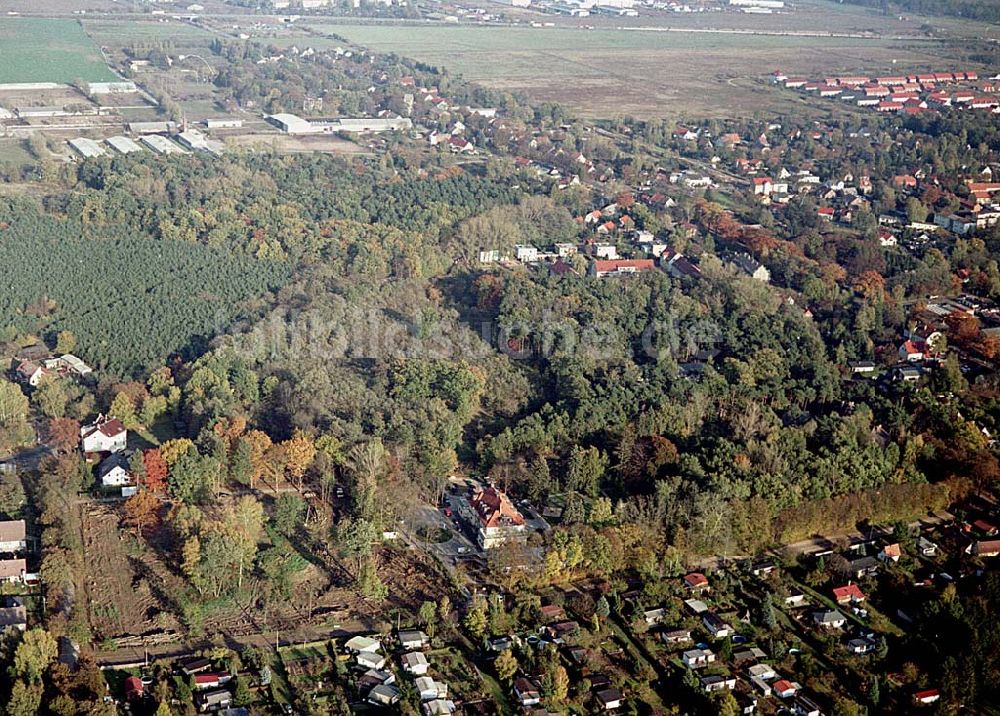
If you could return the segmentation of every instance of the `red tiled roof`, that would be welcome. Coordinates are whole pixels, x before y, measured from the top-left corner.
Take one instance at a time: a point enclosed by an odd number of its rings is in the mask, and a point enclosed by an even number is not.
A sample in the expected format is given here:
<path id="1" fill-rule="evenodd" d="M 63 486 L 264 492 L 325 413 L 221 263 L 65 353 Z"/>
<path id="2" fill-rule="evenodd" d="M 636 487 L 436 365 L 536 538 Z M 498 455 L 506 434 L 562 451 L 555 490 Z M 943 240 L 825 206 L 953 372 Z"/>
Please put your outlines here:
<path id="1" fill-rule="evenodd" d="M 687 575 L 684 578 L 685 583 L 690 587 L 708 586 L 709 581 L 703 573 L 695 572 Z"/>
<path id="2" fill-rule="evenodd" d="M 484 527 L 497 527 L 503 525 L 519 526 L 524 524 L 524 518 L 504 493 L 492 486 L 480 490 L 473 498 L 471 504 L 479 516 Z"/>
<path id="3" fill-rule="evenodd" d="M 836 601 L 839 602 L 850 600 L 861 601 L 866 598 L 864 594 L 856 584 L 848 584 L 848 585 L 834 588 L 832 591 Z"/>
<path id="4" fill-rule="evenodd" d="M 596 272 L 610 272 L 626 268 L 630 268 L 639 271 L 651 270 L 655 268 L 655 262 L 651 259 L 620 259 L 616 260 L 596 260 L 594 263 Z"/>
<path id="5" fill-rule="evenodd" d="M 144 690 L 143 684 L 139 678 L 133 675 L 126 678 L 124 682 L 124 690 L 127 698 L 133 695 L 141 695 Z"/>
<path id="6" fill-rule="evenodd" d="M 87 437 L 99 431 L 105 436 L 110 438 L 120 434 L 126 431 L 125 427 L 119 419 L 115 418 L 107 419 L 99 417 L 96 423 L 90 426 L 81 437 Z"/>

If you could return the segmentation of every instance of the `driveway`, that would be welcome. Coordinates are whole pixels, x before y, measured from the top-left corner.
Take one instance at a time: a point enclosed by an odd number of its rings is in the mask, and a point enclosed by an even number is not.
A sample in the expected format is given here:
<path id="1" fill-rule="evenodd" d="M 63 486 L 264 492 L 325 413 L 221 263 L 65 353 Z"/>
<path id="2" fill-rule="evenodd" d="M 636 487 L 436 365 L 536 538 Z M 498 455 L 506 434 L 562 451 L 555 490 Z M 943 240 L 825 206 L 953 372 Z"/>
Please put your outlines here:
<path id="1" fill-rule="evenodd" d="M 439 559 L 449 571 L 453 570 L 457 561 L 472 556 L 484 556 L 483 552 L 468 538 L 454 522 L 445 515 L 443 510 L 428 504 L 421 504 L 414 509 L 406 522 L 407 536 L 411 542 Z M 446 529 L 451 538 L 444 542 L 429 542 L 418 536 L 421 531 L 433 532 L 439 529 Z M 449 500 L 454 496 L 448 495 Z"/>

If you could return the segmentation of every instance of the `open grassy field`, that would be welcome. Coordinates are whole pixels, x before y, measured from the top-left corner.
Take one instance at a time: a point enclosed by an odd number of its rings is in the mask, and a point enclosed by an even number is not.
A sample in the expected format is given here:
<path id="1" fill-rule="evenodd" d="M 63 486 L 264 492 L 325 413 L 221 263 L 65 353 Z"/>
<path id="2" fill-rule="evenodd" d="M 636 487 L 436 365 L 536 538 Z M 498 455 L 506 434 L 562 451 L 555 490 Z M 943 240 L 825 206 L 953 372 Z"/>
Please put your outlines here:
<path id="1" fill-rule="evenodd" d="M 839 73 L 924 71 L 970 65 L 961 38 L 990 37 L 990 29 L 983 24 L 954 19 L 880 16 L 869 9 L 816 0 L 802 0 L 791 11 L 772 15 L 748 15 L 734 12 L 642 14 L 639 18 L 606 17 L 568 18 L 523 11 L 520 20 L 546 21 L 552 27 L 494 27 L 469 25 L 361 23 L 308 19 L 309 28 L 326 36 L 293 41 L 318 46 L 340 44 L 339 37 L 377 51 L 392 51 L 431 64 L 494 88 L 525 92 L 536 99 L 559 101 L 586 117 L 601 118 L 620 116 L 726 116 L 792 112 L 817 114 L 830 111 L 800 97 L 768 87 L 762 80 L 774 70 L 811 76 Z"/>
<path id="2" fill-rule="evenodd" d="M 146 43 L 167 42 L 171 48 L 208 47 L 213 37 L 210 32 L 186 22 L 165 18 L 158 20 L 146 20 L 104 18 L 95 20 L 86 20 L 82 22 L 84 30 L 97 44 L 117 50 L 132 43 Z"/>
<path id="3" fill-rule="evenodd" d="M 392 51 L 437 66 L 497 89 L 524 91 L 536 99 L 558 101 L 589 117 L 701 115 L 718 116 L 750 115 L 758 111 L 774 112 L 803 111 L 802 99 L 764 86 L 761 79 L 776 69 L 813 76 L 837 72 L 873 72 L 910 67 L 929 68 L 935 65 L 938 44 L 931 41 L 849 37 L 824 37 L 716 31 L 614 29 L 440 26 L 341 25 L 324 25 L 322 29 L 377 51 Z"/>
<path id="4" fill-rule="evenodd" d="M 5 17 L 0 24 L 0 83 L 33 82 L 58 82 L 69 83 L 79 79 L 87 81 L 112 81 L 117 79 L 105 63 L 99 50 L 75 20 L 48 18 L 17 18 Z"/>

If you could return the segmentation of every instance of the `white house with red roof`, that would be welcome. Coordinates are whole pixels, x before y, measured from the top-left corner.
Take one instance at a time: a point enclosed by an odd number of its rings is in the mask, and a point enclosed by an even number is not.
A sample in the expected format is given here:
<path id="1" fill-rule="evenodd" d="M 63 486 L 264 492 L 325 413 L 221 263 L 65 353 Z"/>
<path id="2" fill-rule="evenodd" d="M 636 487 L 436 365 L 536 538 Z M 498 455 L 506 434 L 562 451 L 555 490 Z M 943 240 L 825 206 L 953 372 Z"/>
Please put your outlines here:
<path id="1" fill-rule="evenodd" d="M 754 195 L 769 196 L 773 189 L 773 180 L 769 177 L 755 177 L 753 180 Z"/>
<path id="2" fill-rule="evenodd" d="M 120 420 L 99 415 L 94 423 L 80 428 L 81 446 L 84 453 L 99 453 L 103 452 L 116 453 L 124 451 L 127 443 L 127 430 Z"/>
<path id="3" fill-rule="evenodd" d="M 525 530 L 525 519 L 503 491 L 491 485 L 478 490 L 469 502 L 469 511 L 463 514 L 475 530 L 478 544 L 483 549 L 490 549 L 510 540 L 523 538 Z"/>
<path id="4" fill-rule="evenodd" d="M 838 605 L 843 605 L 851 603 L 861 603 L 867 598 L 857 584 L 851 583 L 847 585 L 833 588 L 833 595 Z"/>
<path id="5" fill-rule="evenodd" d="M 652 259 L 618 259 L 616 260 L 595 260 L 590 265 L 589 271 L 590 275 L 600 278 L 638 273 L 648 271 L 655 270 L 655 261 Z"/>

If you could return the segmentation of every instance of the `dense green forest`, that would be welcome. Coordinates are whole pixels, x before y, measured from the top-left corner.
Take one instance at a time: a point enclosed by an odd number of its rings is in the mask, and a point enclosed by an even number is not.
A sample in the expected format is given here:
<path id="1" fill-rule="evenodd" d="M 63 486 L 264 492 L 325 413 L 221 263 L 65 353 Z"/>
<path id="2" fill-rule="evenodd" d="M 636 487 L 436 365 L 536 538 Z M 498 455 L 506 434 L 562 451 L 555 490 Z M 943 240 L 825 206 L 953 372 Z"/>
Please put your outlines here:
<path id="1" fill-rule="evenodd" d="M 124 375 L 160 365 L 174 351 L 193 357 L 204 350 L 207 337 L 251 310 L 251 301 L 283 284 L 290 274 L 285 263 L 237 257 L 216 248 L 178 242 L 165 242 L 110 226 L 90 231 L 78 221 L 44 214 L 31 202 L 5 201 L 0 208 L 0 258 L 6 270 L 5 289 L 0 296 L 0 313 L 4 316 L 2 328 L 9 338 L 17 333 L 46 333 L 67 330 L 79 337 L 79 350 L 94 366 Z"/>

